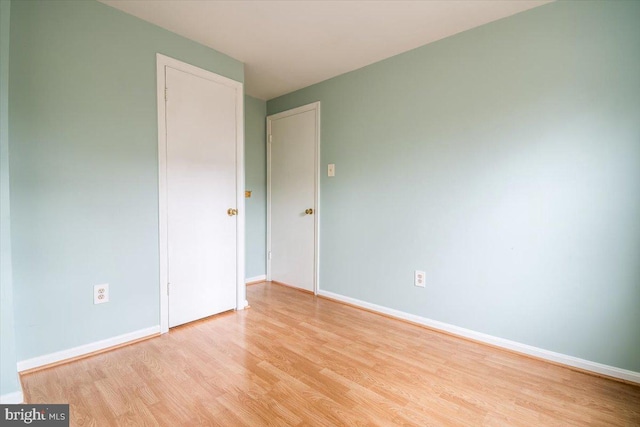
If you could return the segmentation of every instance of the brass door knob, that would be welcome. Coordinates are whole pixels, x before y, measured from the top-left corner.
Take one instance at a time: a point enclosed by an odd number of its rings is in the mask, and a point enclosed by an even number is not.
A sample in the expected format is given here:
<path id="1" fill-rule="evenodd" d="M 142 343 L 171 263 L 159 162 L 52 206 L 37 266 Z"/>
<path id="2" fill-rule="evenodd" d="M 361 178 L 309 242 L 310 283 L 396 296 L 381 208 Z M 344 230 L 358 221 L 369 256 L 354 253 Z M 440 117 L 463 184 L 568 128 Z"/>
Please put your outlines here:
<path id="1" fill-rule="evenodd" d="M 313 214 L 313 209 L 309 208 L 311 209 L 306 209 L 305 212 L 305 214 L 309 215 Z"/>
<path id="2" fill-rule="evenodd" d="M 232 216 L 237 215 L 238 211 L 236 210 L 238 209 L 230 208 L 227 210 L 227 214 L 230 216 Z"/>

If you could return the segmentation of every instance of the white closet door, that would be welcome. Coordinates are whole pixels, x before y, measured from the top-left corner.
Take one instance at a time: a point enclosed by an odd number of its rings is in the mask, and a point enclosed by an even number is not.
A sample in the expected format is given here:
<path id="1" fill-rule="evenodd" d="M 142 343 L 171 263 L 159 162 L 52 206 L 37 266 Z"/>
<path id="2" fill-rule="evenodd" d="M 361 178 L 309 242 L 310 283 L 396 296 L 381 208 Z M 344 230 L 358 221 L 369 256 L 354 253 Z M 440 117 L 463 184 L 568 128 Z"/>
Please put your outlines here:
<path id="1" fill-rule="evenodd" d="M 166 66 L 167 99 L 166 104 L 167 154 L 167 237 L 169 298 L 169 327 L 175 326 L 235 308 L 236 304 L 236 216 L 229 216 L 228 209 L 236 207 L 236 120 L 236 94 L 234 88 Z"/>

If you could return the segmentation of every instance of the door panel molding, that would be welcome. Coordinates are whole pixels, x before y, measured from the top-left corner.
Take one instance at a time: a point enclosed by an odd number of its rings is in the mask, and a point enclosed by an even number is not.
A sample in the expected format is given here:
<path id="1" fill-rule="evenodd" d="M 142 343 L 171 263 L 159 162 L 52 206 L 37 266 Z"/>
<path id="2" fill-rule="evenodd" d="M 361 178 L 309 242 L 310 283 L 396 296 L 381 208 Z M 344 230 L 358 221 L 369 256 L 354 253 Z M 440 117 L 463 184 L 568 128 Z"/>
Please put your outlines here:
<path id="1" fill-rule="evenodd" d="M 166 333 L 169 329 L 168 264 L 167 240 L 168 236 L 167 205 L 167 156 L 165 87 L 166 89 L 166 68 L 168 67 L 219 83 L 234 89 L 236 98 L 236 209 L 238 210 L 236 224 L 236 310 L 247 308 L 245 277 L 245 247 L 244 236 L 245 232 L 244 185 L 244 96 L 242 83 L 219 75 L 158 53 L 156 54 L 157 90 L 158 154 L 159 224 L 159 282 L 160 333 Z"/>
<path id="2" fill-rule="evenodd" d="M 266 277 L 268 281 L 272 281 L 271 270 L 272 228 L 272 162 L 271 142 L 272 128 L 273 121 L 303 113 L 311 111 L 315 112 L 316 129 L 315 138 L 314 185 L 314 202 L 315 206 L 314 219 L 314 254 L 313 293 L 317 295 L 320 289 L 319 274 L 319 267 L 320 257 L 319 253 L 320 237 L 320 215 L 321 211 L 320 202 L 320 173 L 321 169 L 320 164 L 321 160 L 320 156 L 321 126 L 320 117 L 321 103 L 318 101 L 309 104 L 278 113 L 267 117 L 267 225 L 267 272 Z"/>

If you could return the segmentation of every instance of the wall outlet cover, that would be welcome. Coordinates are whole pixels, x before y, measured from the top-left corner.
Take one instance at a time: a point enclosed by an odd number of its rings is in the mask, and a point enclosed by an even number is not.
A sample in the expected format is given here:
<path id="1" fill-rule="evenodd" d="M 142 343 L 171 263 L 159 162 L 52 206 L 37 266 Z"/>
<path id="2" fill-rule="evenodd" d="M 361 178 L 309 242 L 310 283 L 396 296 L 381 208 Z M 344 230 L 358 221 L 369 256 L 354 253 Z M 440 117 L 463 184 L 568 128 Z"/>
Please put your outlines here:
<path id="1" fill-rule="evenodd" d="M 425 271 L 420 271 L 416 270 L 414 274 L 414 285 L 418 287 L 425 287 L 426 275 Z"/>
<path id="2" fill-rule="evenodd" d="M 104 303 L 109 302 L 109 284 L 107 283 L 108 284 L 103 284 L 95 285 L 94 288 L 94 304 L 100 304 Z"/>

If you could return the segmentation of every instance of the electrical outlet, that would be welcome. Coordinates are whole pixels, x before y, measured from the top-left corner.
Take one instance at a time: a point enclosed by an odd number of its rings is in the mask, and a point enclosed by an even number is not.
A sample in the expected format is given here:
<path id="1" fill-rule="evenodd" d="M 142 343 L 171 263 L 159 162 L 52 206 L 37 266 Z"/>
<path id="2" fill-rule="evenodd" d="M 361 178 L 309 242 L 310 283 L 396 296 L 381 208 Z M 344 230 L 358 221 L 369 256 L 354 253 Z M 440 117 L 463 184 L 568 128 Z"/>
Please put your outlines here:
<path id="1" fill-rule="evenodd" d="M 107 284 L 94 285 L 94 304 L 100 304 L 104 303 L 109 302 L 109 284 L 107 283 Z"/>
<path id="2" fill-rule="evenodd" d="M 414 274 L 414 285 L 418 287 L 425 287 L 425 275 L 426 275 L 424 271 L 420 271 L 416 270 Z"/>
<path id="3" fill-rule="evenodd" d="M 335 175 L 335 164 L 328 164 L 328 176 L 330 177 L 334 177 Z"/>

